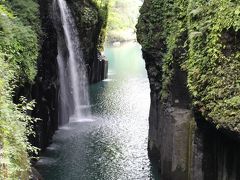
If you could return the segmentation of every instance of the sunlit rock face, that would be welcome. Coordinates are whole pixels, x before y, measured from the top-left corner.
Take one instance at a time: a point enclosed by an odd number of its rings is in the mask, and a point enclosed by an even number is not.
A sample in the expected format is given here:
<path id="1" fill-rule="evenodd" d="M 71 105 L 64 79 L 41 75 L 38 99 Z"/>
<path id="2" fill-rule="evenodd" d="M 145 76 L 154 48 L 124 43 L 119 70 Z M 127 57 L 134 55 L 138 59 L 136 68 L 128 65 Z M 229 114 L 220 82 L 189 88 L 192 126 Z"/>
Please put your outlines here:
<path id="1" fill-rule="evenodd" d="M 42 26 L 41 49 L 38 65 L 38 72 L 35 85 L 32 88 L 32 98 L 36 100 L 36 107 L 33 114 L 36 117 L 42 119 L 35 125 L 36 133 L 36 137 L 32 141 L 34 145 L 43 149 L 50 143 L 52 136 L 59 126 L 58 117 L 58 109 L 59 83 L 57 63 L 57 57 L 58 53 L 57 46 L 57 32 L 53 24 L 53 0 L 39 0 L 40 7 Z M 84 1 L 68 0 L 67 2 L 71 8 L 74 17 L 77 23 L 77 27 L 78 29 L 84 58 L 86 63 L 89 80 L 90 83 L 98 82 L 106 77 L 107 73 L 108 64 L 104 57 L 103 58 L 97 49 L 97 44 L 102 23 L 98 17 L 99 15 L 95 6 L 85 0 Z M 86 13 L 88 12 L 92 14 L 92 19 L 86 19 Z"/>
<path id="2" fill-rule="evenodd" d="M 162 82 L 166 82 L 166 78 L 163 73 L 163 62 L 164 55 L 167 51 L 166 38 L 159 33 L 163 31 L 163 27 L 160 22 L 161 18 L 157 11 L 165 1 L 160 2 L 153 0 L 145 0 L 140 12 L 141 13 L 137 27 L 137 35 L 138 41 L 142 46 L 143 56 L 145 60 L 151 89 L 151 103 L 149 119 L 149 142 L 148 146 L 150 159 L 156 163 L 159 168 L 159 172 L 164 180 L 221 180 L 228 179 L 235 180 L 240 179 L 240 158 L 238 153 L 240 145 L 238 140 L 233 140 L 233 136 L 228 136 L 227 133 L 219 132 L 214 126 L 208 122 L 198 113 L 192 112 L 192 103 L 187 86 L 187 73 L 181 67 L 181 56 L 186 50 L 187 46 L 182 46 L 187 39 L 187 31 L 182 32 L 179 42 L 179 48 L 175 49 L 173 53 L 173 63 L 168 68 L 172 70 L 167 91 L 166 90 L 166 85 Z"/>

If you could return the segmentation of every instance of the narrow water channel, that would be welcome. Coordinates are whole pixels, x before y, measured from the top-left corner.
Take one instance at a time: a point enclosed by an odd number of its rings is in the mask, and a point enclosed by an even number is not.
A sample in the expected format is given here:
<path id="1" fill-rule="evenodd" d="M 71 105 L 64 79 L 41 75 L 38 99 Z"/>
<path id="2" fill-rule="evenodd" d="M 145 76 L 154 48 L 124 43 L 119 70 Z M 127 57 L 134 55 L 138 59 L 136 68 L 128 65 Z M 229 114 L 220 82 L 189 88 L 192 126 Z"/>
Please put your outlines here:
<path id="1" fill-rule="evenodd" d="M 90 98 L 92 115 L 92 119 L 84 122 L 73 122 L 57 131 L 52 144 L 43 155 L 37 164 L 37 168 L 43 176 L 45 180 L 132 180 L 146 180 L 150 179 L 159 180 L 148 158 L 147 148 L 148 128 L 148 120 L 150 101 L 150 91 L 149 84 L 141 53 L 141 47 L 136 43 L 125 43 L 119 47 L 110 47 L 106 48 L 105 53 L 109 61 L 109 78 L 102 82 L 90 86 Z"/>

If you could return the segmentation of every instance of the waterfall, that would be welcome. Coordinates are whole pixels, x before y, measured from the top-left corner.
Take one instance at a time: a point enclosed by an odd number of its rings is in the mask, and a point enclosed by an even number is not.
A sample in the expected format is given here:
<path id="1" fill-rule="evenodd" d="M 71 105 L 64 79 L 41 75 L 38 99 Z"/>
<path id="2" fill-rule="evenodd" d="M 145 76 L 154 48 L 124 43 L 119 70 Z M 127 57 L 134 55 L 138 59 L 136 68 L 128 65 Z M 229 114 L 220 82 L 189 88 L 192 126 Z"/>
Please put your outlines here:
<path id="1" fill-rule="evenodd" d="M 75 22 L 70 10 L 67 5 L 66 0 L 53 0 L 53 12 L 55 28 L 56 28 L 58 36 L 58 56 L 57 58 L 59 73 L 60 90 L 59 95 L 59 121 L 62 126 L 72 120 L 79 120 L 90 116 L 89 107 L 88 81 L 85 64 L 82 51 L 80 45 L 79 37 Z"/>

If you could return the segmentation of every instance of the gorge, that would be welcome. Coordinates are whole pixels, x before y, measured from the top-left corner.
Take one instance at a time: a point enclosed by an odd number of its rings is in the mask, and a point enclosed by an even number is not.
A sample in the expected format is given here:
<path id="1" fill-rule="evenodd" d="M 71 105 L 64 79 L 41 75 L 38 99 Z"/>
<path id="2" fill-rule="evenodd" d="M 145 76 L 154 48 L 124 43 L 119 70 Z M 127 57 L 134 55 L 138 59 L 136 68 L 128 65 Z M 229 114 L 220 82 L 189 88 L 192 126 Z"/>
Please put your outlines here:
<path id="1" fill-rule="evenodd" d="M 42 155 L 36 166 L 36 167 L 45 179 L 102 179 L 106 180 L 115 179 L 147 179 L 157 177 L 157 173 L 154 171 L 153 167 L 148 158 L 147 150 L 148 116 L 148 111 L 144 111 L 149 108 L 150 103 L 148 82 L 144 66 L 144 62 L 141 58 L 141 49 L 139 45 L 135 43 L 127 43 L 119 47 L 107 47 L 104 54 L 108 57 L 109 63 L 109 78 L 99 83 L 90 86 L 90 100 L 92 115 L 92 121 L 74 121 L 58 130 L 53 138 L 53 142 Z M 129 52 L 131 52 L 131 56 L 129 59 Z"/>
<path id="2" fill-rule="evenodd" d="M 40 0 L 9 0 L 0 2 L 0 179 L 33 179 L 66 180 L 71 179 L 92 180 L 131 179 L 148 180 L 240 180 L 240 144 L 239 140 L 240 96 L 240 39 L 240 5 L 239 1 L 217 0 L 206 1 L 198 0 L 148 0 L 131 2 L 127 0 Z M 135 6 L 134 11 L 140 7 L 140 13 L 136 27 L 137 42 L 131 37 L 120 37 L 121 32 L 126 32 L 132 19 L 123 20 L 130 14 L 137 15 L 131 12 L 130 4 Z M 115 41 L 120 46 L 111 46 Z M 104 44 L 106 35 L 108 44 Z M 39 158 L 35 159 L 37 151 Z M 130 24 L 133 32 L 134 25 Z M 120 16 L 123 9 L 124 15 Z"/>

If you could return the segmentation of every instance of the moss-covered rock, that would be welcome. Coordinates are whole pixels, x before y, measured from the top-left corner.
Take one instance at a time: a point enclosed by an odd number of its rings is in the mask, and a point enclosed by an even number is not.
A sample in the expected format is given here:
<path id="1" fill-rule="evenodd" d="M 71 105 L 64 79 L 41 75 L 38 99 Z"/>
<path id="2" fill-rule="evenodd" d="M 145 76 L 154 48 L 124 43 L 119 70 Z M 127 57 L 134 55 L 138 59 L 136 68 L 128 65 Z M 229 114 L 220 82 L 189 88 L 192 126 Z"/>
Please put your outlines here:
<path id="1" fill-rule="evenodd" d="M 103 51 L 103 44 L 105 40 L 108 14 L 108 1 L 90 0 L 68 0 L 67 2 L 72 10 L 73 15 L 76 21 L 78 29 L 79 29 L 81 41 L 83 41 L 82 44 L 87 43 L 88 43 L 87 48 L 90 42 L 96 45 L 99 51 Z M 92 36 L 89 36 L 88 32 L 92 34 Z"/>
<path id="2" fill-rule="evenodd" d="M 173 78 L 176 73 L 175 64 L 181 67 L 181 70 L 187 72 L 187 86 L 192 98 L 192 105 L 196 110 L 201 112 L 205 119 L 215 124 L 217 128 L 221 128 L 240 133 L 240 84 L 239 80 L 240 70 L 240 51 L 239 47 L 240 27 L 240 4 L 238 1 L 216 0 L 210 1 L 206 3 L 206 1 L 198 0 L 193 1 L 167 0 L 160 1 L 156 0 L 146 0 L 140 11 L 141 15 L 137 27 L 138 40 L 142 46 L 145 57 L 148 71 L 153 92 L 157 90 L 158 98 L 163 102 L 172 101 L 171 87 L 174 82 Z"/>
<path id="3" fill-rule="evenodd" d="M 73 16 L 75 19 L 79 34 L 80 42 L 84 57 L 84 59 L 87 65 L 89 80 L 92 83 L 97 82 L 105 78 L 103 74 L 106 74 L 107 68 L 107 61 L 101 57 L 100 53 L 103 49 L 103 44 L 105 41 L 106 31 L 108 12 L 108 1 L 90 0 L 68 0 L 67 2 L 72 11 Z"/>

